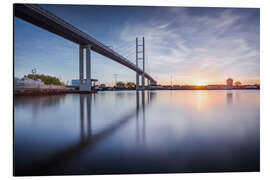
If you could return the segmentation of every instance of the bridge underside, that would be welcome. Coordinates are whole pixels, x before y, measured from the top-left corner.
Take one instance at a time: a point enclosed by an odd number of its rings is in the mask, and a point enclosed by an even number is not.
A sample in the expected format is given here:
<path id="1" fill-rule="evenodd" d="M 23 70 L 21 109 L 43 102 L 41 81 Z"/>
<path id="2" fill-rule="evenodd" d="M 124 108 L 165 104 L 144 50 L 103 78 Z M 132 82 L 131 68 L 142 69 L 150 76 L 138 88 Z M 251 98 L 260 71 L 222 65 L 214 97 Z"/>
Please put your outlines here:
<path id="1" fill-rule="evenodd" d="M 17 17 L 37 26 L 47 30 L 73 42 L 80 45 L 80 47 L 91 46 L 89 49 L 89 57 L 86 57 L 86 61 L 87 69 L 89 66 L 88 72 L 87 70 L 86 76 L 91 78 L 90 49 L 121 64 L 131 69 L 137 73 L 142 75 L 143 71 L 139 68 L 137 68 L 135 64 L 106 46 L 85 33 L 76 28 L 68 23 L 36 5 L 28 4 L 14 4 L 14 15 Z M 156 82 L 149 74 L 145 72 L 143 77 L 149 80 L 151 84 L 156 84 Z M 83 73 L 81 69 L 81 55 L 80 58 L 80 80 L 81 78 L 81 74 Z M 90 89 L 91 91 L 91 86 Z"/>

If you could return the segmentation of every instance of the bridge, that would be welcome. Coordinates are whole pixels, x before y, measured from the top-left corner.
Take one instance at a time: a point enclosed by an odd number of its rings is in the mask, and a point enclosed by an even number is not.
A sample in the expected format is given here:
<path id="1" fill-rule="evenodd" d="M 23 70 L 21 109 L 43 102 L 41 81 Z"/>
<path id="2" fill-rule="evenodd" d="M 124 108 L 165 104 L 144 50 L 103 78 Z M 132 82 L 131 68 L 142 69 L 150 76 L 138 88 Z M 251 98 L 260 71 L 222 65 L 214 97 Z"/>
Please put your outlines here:
<path id="1" fill-rule="evenodd" d="M 132 70 L 136 72 L 136 88 L 138 91 L 139 83 L 138 77 L 141 75 L 142 79 L 142 89 L 144 91 L 145 77 L 150 85 L 154 85 L 157 83 L 149 74 L 144 71 L 144 65 L 142 70 L 138 66 L 138 59 L 136 55 L 136 57 L 136 65 L 129 60 L 95 39 L 89 35 L 81 31 L 77 28 L 68 23 L 51 13 L 47 11 L 36 5 L 30 4 L 14 4 L 14 15 L 19 18 L 32 24 L 58 35 L 79 45 L 79 67 L 80 87 L 80 91 L 91 91 L 91 50 L 104 56 L 127 67 Z M 84 79 L 84 49 L 86 52 L 86 82 Z M 136 53 L 137 55 L 137 38 L 136 40 Z M 144 57 L 143 59 L 143 65 L 144 63 Z"/>

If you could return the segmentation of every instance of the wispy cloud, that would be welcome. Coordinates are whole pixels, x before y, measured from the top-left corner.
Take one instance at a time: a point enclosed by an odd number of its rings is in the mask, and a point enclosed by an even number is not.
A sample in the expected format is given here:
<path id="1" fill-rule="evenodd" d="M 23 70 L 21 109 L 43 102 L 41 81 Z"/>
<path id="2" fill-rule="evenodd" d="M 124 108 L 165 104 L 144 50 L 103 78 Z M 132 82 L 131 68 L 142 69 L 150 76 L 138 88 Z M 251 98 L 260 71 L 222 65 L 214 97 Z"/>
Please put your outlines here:
<path id="1" fill-rule="evenodd" d="M 197 79 L 204 79 L 210 82 L 206 83 L 223 83 L 227 77 L 231 77 L 237 80 L 253 82 L 259 80 L 259 63 L 260 59 L 259 34 L 259 9 L 211 8 L 141 7 L 126 9 L 120 12 L 118 8 L 112 7 L 103 10 L 101 7 L 93 6 L 77 6 L 72 8 L 50 5 L 48 5 L 49 10 L 53 10 L 57 16 L 62 17 L 70 23 L 112 48 L 135 63 L 135 37 L 145 37 L 146 41 L 146 70 L 160 83 L 169 83 L 171 74 L 175 83 L 191 83 Z M 34 67 L 38 67 L 38 72 L 64 77 L 64 81 L 78 78 L 78 45 L 72 43 L 62 38 L 15 18 L 14 24 L 15 30 L 15 75 L 21 76 L 29 72 Z M 103 83 L 111 83 L 114 79 L 113 74 L 118 72 L 120 81 L 135 81 L 135 73 L 119 64 L 93 52 L 92 57 L 92 77 L 99 79 Z M 84 10 L 84 18 L 81 18 L 81 11 Z M 99 14 L 98 18 L 96 18 L 95 14 Z"/>
<path id="2" fill-rule="evenodd" d="M 255 32 L 239 31 L 244 28 L 250 28 L 244 23 L 247 17 L 237 14 L 230 9 L 219 10 L 215 16 L 209 16 L 209 14 L 201 15 L 193 15 L 185 11 L 177 12 L 175 8 L 173 12 L 175 17 L 165 22 L 161 19 L 151 19 L 151 22 L 146 22 L 135 25 L 131 23 L 127 23 L 120 35 L 120 40 L 128 43 L 133 44 L 136 37 L 145 37 L 146 41 L 148 57 L 151 72 L 157 77 L 163 77 L 163 81 L 168 81 L 170 74 L 181 77 L 177 81 L 187 81 L 183 76 L 203 77 L 201 78 L 213 79 L 213 81 L 220 81 L 227 77 L 232 76 L 239 79 L 249 76 L 259 80 L 259 34 Z M 252 35 L 254 44 L 249 41 Z"/>

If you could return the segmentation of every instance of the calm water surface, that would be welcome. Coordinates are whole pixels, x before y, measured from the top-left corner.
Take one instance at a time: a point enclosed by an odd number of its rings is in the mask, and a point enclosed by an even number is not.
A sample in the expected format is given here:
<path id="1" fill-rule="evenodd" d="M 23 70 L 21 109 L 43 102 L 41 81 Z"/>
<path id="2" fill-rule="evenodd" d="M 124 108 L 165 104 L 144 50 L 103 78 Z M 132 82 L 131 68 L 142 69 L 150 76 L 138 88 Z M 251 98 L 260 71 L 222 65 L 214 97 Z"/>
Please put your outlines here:
<path id="1" fill-rule="evenodd" d="M 260 149 L 259 128 L 260 94 L 258 90 L 239 90 L 217 91 L 148 91 L 136 93 L 135 91 L 101 92 L 91 95 L 81 94 L 71 94 L 54 96 L 32 97 L 15 97 L 14 108 L 14 153 L 15 175 L 50 175 L 73 174 L 156 173 L 199 172 L 255 171 L 259 171 Z"/>

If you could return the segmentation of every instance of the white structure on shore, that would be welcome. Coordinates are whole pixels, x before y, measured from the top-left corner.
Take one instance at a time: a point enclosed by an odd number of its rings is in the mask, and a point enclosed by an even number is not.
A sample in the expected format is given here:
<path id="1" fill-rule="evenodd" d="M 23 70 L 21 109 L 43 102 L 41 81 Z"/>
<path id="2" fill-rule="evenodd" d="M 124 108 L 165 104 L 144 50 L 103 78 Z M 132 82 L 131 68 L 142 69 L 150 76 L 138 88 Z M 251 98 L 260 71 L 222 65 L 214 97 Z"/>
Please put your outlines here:
<path id="1" fill-rule="evenodd" d="M 15 78 L 14 81 L 14 89 L 65 89 L 65 87 L 64 86 L 56 85 L 47 85 L 39 79 L 35 80 L 25 77 L 24 77 L 20 79 L 19 78 Z"/>

